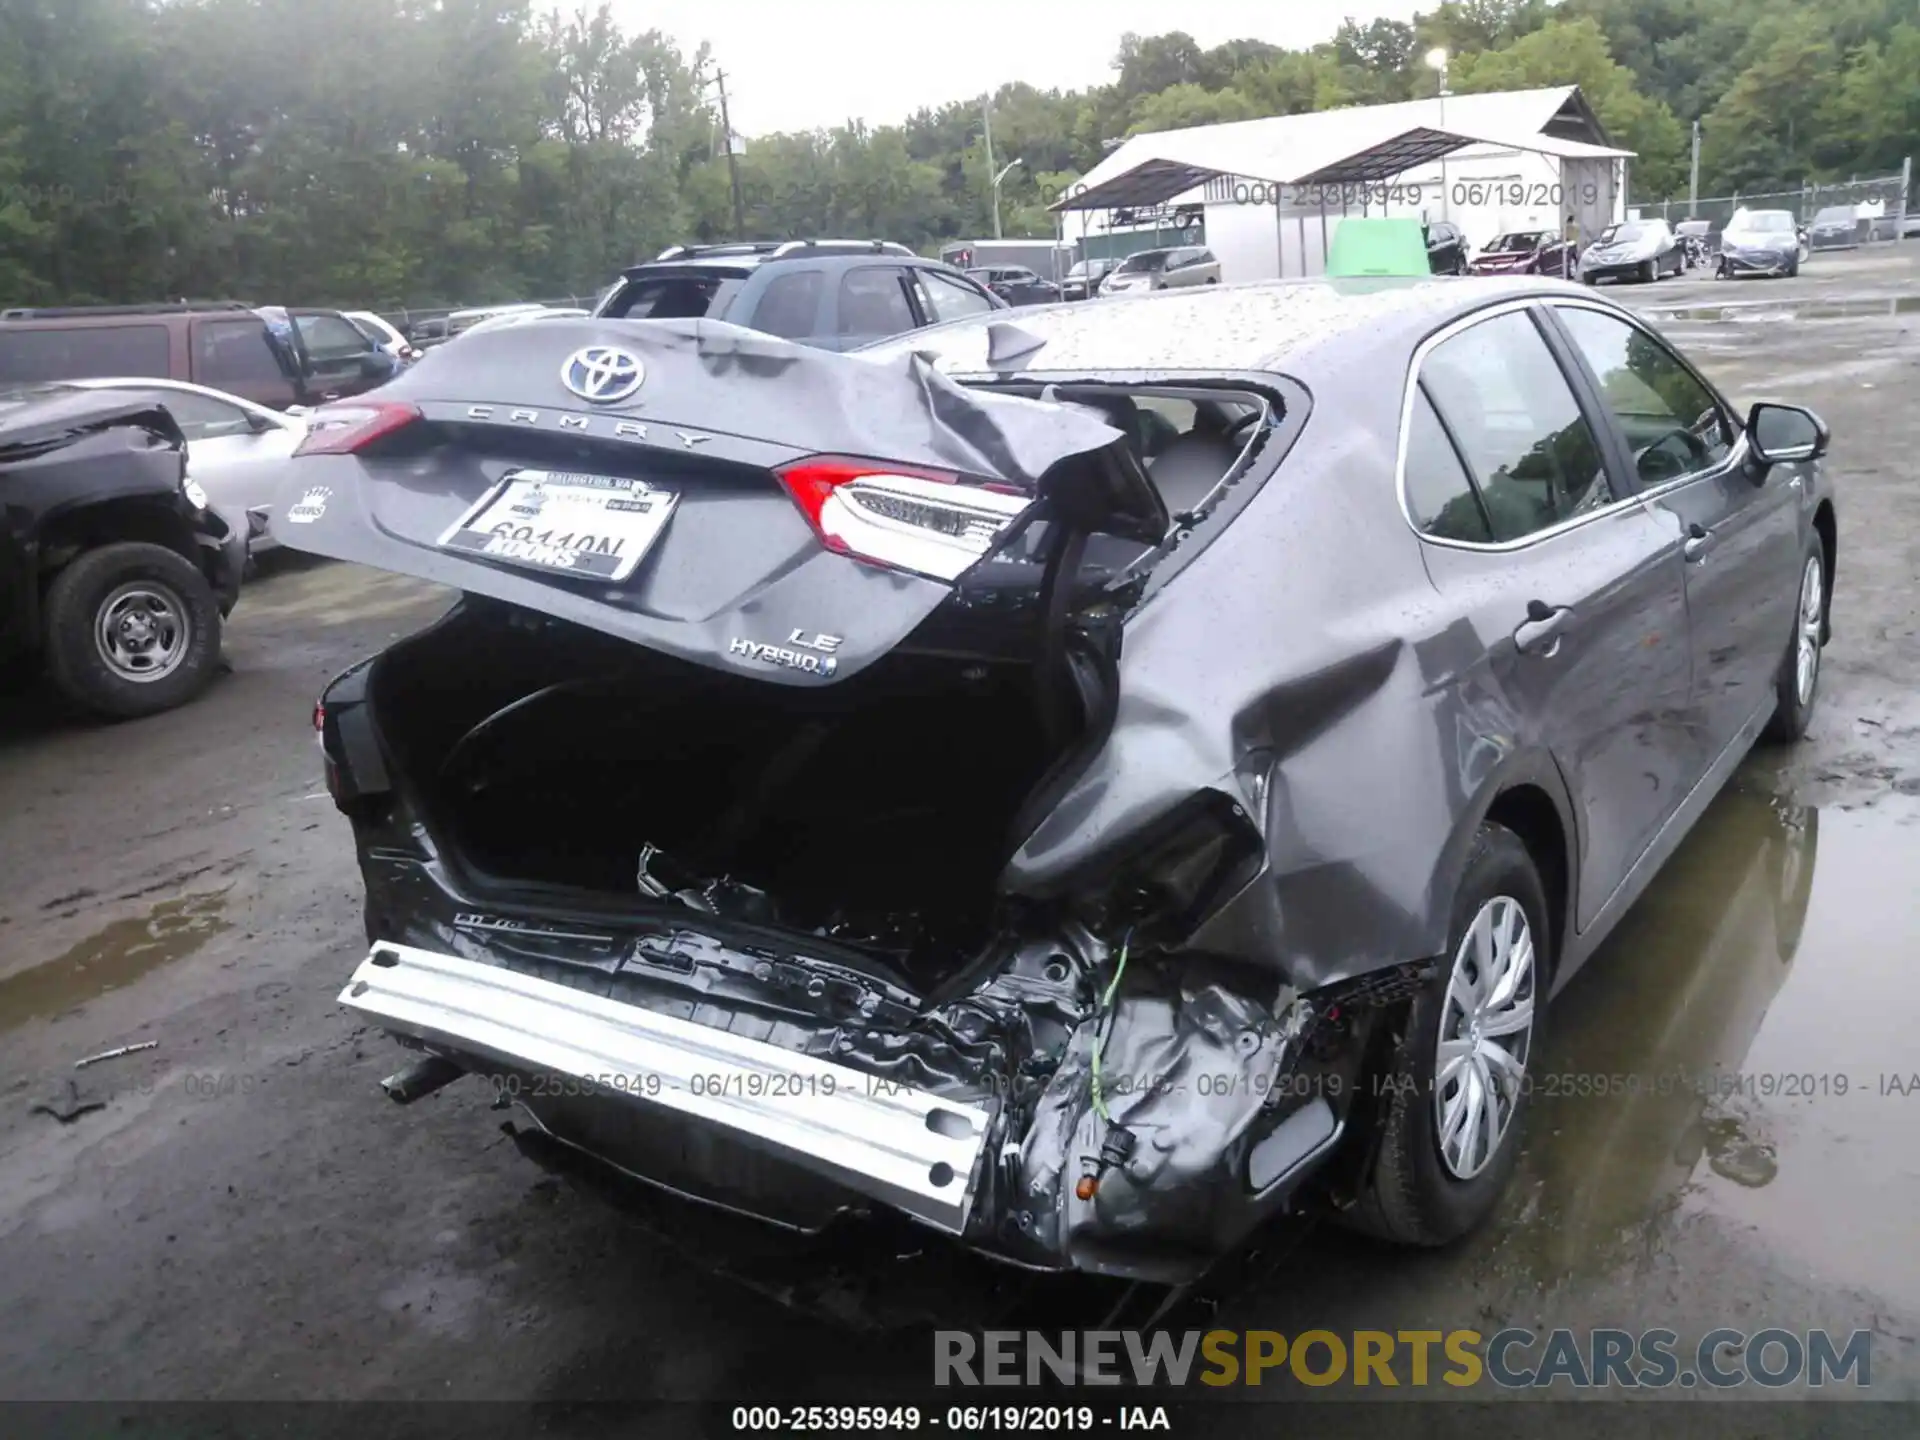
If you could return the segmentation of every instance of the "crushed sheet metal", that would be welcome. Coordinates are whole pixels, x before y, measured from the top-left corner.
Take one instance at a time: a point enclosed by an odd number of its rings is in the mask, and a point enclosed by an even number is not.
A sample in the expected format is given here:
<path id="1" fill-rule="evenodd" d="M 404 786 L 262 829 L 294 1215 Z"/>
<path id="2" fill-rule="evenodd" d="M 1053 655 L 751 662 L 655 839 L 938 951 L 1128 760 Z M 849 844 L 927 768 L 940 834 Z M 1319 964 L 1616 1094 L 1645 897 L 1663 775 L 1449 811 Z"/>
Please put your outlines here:
<path id="1" fill-rule="evenodd" d="M 637 1106 L 655 1106 L 724 1128 L 778 1155 L 953 1233 L 964 1230 L 991 1118 L 989 1110 L 883 1082 L 831 1062 L 500 968 L 389 942 L 374 945 L 340 996 L 340 1002 L 391 1029 L 537 1074 L 587 1082 Z"/>

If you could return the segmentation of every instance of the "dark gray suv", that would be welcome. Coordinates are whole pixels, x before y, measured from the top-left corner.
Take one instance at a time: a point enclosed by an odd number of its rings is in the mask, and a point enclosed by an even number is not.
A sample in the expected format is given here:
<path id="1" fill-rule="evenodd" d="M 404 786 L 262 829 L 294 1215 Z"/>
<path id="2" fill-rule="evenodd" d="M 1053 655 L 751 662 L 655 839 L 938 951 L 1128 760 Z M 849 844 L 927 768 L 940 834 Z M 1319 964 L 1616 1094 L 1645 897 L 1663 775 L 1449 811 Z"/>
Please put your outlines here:
<path id="1" fill-rule="evenodd" d="M 1004 302 L 959 270 L 890 242 L 821 240 L 672 247 L 655 260 L 629 268 L 596 309 L 595 316 L 611 318 L 713 318 L 825 349 L 845 350 L 931 324 L 1006 307 Z"/>

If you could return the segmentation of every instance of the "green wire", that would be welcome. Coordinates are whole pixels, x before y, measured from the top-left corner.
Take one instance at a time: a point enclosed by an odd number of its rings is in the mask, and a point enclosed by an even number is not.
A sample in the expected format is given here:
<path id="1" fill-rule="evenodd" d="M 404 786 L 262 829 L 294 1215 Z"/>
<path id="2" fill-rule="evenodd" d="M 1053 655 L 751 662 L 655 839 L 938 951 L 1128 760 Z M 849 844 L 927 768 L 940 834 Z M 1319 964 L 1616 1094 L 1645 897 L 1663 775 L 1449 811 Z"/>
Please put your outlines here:
<path id="1" fill-rule="evenodd" d="M 1096 1037 L 1091 1062 L 1090 1088 L 1093 1108 L 1101 1120 L 1111 1125 L 1112 1119 L 1106 1104 L 1102 1085 L 1101 1072 L 1106 1033 L 1105 1027 Z M 1123 939 L 1114 975 L 1101 999 L 1101 1011 L 1110 1021 L 1111 1009 L 1126 967 L 1131 939 L 1131 926 Z"/>

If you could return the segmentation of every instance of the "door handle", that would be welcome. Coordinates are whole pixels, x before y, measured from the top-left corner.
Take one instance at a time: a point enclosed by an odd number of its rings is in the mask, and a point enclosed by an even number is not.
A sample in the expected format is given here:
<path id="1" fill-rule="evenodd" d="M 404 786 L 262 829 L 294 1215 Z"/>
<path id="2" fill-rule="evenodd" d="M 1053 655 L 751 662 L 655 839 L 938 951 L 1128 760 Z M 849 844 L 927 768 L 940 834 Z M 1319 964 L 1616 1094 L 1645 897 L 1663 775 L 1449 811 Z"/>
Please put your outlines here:
<path id="1" fill-rule="evenodd" d="M 1683 545 L 1683 554 L 1686 561 L 1696 563 L 1702 561 L 1711 549 L 1713 541 L 1712 534 L 1697 524 L 1689 524 L 1687 535 Z"/>
<path id="2" fill-rule="evenodd" d="M 1524 653 L 1539 652 L 1549 656 L 1556 652 L 1561 635 L 1574 616 L 1571 609 L 1563 606 L 1555 607 L 1537 599 L 1529 602 L 1527 611 L 1528 619 L 1515 629 L 1513 636 L 1517 648 Z"/>

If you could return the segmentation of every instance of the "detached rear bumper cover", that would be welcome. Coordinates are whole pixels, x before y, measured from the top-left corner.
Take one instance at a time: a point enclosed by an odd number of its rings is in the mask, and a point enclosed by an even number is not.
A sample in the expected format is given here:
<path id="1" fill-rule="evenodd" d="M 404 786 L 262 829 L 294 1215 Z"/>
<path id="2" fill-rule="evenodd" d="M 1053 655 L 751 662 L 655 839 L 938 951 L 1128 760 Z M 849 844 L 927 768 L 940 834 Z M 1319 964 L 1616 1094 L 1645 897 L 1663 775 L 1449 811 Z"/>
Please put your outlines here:
<path id="1" fill-rule="evenodd" d="M 605 1092 L 611 1102 L 663 1110 L 708 1124 L 954 1234 L 965 1230 L 991 1113 L 899 1085 L 820 1059 L 496 967 L 383 941 L 374 946 L 339 997 L 342 1003 L 392 1031 L 556 1082 L 575 1082 Z"/>

